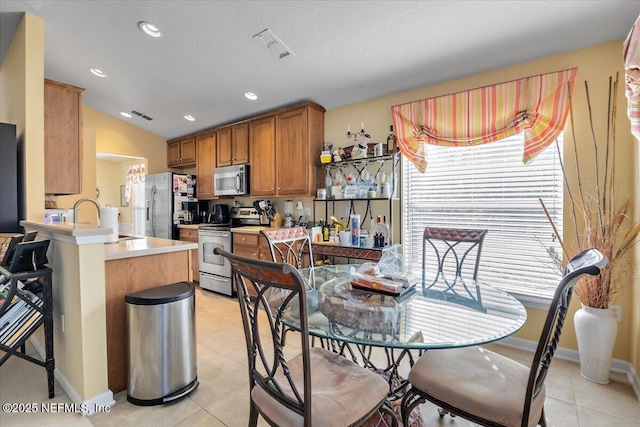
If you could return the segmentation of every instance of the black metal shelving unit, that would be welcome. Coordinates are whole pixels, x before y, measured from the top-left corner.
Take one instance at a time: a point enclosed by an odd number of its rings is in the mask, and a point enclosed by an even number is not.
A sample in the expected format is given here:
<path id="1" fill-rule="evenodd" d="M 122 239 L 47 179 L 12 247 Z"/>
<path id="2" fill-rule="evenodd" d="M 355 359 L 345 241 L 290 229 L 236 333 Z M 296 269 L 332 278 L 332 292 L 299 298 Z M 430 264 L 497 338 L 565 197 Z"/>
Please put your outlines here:
<path id="1" fill-rule="evenodd" d="M 391 179 L 389 197 L 379 197 L 379 189 L 376 197 L 332 198 L 329 190 L 326 199 L 314 198 L 314 222 L 318 219 L 316 212 L 316 203 L 324 203 L 324 219 L 327 220 L 332 216 L 340 217 L 342 215 L 336 213 L 336 203 L 348 203 L 348 211 L 346 221 L 348 221 L 351 214 L 361 214 L 361 224 L 371 227 L 375 224 L 372 204 L 382 202 L 387 202 L 386 210 L 388 214 L 389 236 L 389 244 L 393 243 L 393 209 L 394 191 L 397 187 L 397 174 L 401 153 L 397 153 L 390 155 L 345 160 L 341 161 L 319 164 L 323 171 L 320 183 L 324 181 L 327 175 L 334 177 L 338 171 L 345 177 L 352 171 L 356 172 L 359 177 L 365 169 L 374 177 L 381 171 L 390 174 Z M 335 256 L 375 260 L 379 259 L 382 248 L 342 247 L 329 247 L 319 248 L 323 255 L 332 255 L 335 251 Z M 347 251 L 353 256 L 344 255 Z"/>
<path id="2" fill-rule="evenodd" d="M 45 368 L 47 372 L 48 393 L 50 398 L 54 398 L 54 371 L 55 367 L 53 341 L 53 310 L 52 287 L 52 270 L 43 264 L 41 260 L 46 260 L 46 251 L 49 241 L 18 243 L 14 249 L 14 254 L 11 260 L 0 266 L 0 320 L 0 350 L 5 352 L 0 361 L 0 367 L 12 356 L 16 356 Z M 42 324 L 44 328 L 45 346 L 45 360 L 41 361 L 25 353 L 25 342 Z"/>

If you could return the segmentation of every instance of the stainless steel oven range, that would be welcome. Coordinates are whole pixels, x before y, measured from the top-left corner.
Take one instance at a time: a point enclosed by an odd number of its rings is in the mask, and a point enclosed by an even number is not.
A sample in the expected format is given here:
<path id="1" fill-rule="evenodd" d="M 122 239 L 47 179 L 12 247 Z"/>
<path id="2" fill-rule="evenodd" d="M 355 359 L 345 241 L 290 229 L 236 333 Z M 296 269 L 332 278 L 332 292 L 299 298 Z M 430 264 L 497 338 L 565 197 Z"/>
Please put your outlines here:
<path id="1" fill-rule="evenodd" d="M 224 257 L 214 254 L 214 248 L 220 248 L 231 253 L 232 249 L 232 239 L 230 229 L 230 224 L 212 224 L 198 228 L 198 232 L 200 280 L 200 287 L 232 297 L 236 295 L 235 289 L 232 284 L 231 271 L 231 266 L 228 261 Z"/>

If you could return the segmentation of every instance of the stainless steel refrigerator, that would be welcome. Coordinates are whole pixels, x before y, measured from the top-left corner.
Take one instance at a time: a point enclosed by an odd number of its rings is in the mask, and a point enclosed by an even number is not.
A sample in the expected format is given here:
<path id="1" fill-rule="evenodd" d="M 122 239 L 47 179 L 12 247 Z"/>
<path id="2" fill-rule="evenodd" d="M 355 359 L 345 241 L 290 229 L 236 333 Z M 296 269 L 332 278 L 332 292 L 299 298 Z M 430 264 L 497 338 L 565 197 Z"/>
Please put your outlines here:
<path id="1" fill-rule="evenodd" d="M 178 233 L 177 224 L 184 220 L 184 216 L 187 212 L 183 210 L 182 203 L 195 199 L 195 179 L 192 175 L 178 174 L 169 172 L 145 176 L 145 236 L 178 240 Z"/>

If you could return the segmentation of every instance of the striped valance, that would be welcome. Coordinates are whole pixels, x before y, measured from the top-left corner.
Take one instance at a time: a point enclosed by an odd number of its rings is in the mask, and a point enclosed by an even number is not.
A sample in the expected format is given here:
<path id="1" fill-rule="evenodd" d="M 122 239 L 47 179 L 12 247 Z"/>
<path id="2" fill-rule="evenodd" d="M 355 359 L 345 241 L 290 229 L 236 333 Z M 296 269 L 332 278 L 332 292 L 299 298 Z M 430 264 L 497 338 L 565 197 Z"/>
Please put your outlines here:
<path id="1" fill-rule="evenodd" d="M 390 108 L 400 150 L 422 173 L 426 169 L 425 144 L 456 146 L 466 146 L 482 144 L 497 141 L 524 132 L 524 148 L 523 161 L 527 163 L 554 141 L 563 129 L 569 110 L 569 97 L 573 88 L 577 68 L 529 77 L 517 80 L 394 106 Z"/>
<path id="2" fill-rule="evenodd" d="M 626 95 L 628 101 L 627 114 L 630 120 L 632 133 L 640 142 L 640 15 L 635 22 L 627 38 L 624 43 L 623 50 L 625 65 Z"/>

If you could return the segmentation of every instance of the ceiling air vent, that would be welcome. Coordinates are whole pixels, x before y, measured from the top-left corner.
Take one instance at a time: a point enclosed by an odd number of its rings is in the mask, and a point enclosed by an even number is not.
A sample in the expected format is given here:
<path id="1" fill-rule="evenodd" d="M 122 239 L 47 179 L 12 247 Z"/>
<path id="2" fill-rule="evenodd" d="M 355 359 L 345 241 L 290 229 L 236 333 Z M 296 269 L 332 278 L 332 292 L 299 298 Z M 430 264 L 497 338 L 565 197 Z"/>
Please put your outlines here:
<path id="1" fill-rule="evenodd" d="M 278 59 L 282 59 L 286 57 L 291 55 L 295 55 L 274 33 L 267 29 L 253 36 L 254 40 L 255 40 L 263 46 L 273 55 Z"/>
<path id="2" fill-rule="evenodd" d="M 153 120 L 152 118 L 135 110 L 132 110 L 131 113 L 144 119 L 149 121 Z"/>

